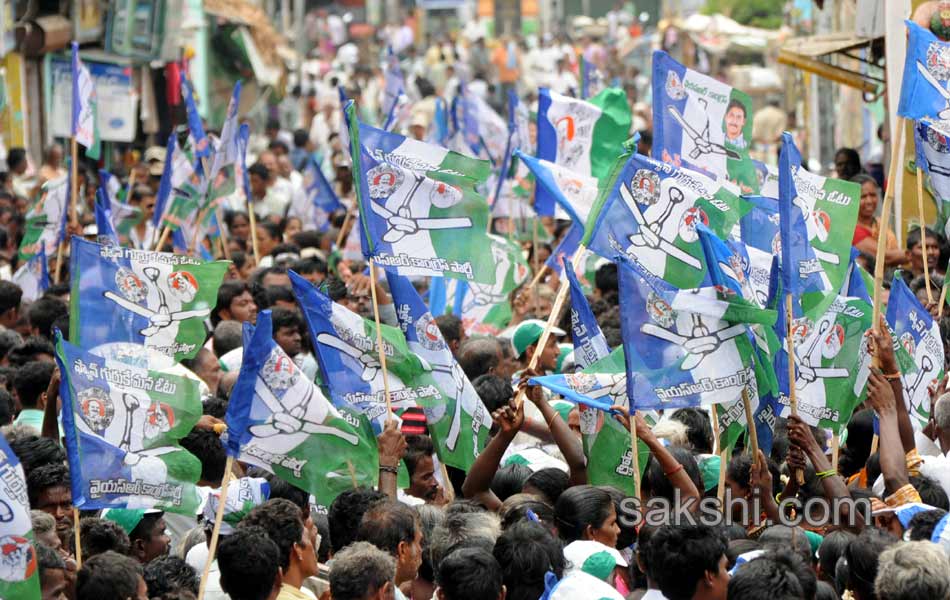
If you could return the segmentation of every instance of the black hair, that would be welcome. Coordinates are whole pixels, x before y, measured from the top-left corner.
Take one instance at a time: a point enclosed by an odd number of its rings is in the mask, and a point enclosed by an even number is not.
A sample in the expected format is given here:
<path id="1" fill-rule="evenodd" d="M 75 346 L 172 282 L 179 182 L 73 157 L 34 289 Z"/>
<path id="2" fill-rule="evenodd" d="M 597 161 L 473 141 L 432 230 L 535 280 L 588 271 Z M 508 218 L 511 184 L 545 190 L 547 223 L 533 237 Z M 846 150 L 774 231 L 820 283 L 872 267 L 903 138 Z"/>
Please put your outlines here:
<path id="1" fill-rule="evenodd" d="M 5 329 L 0 332 L 0 361 L 15 347 L 23 341 L 22 337 L 15 331 L 11 329 Z"/>
<path id="2" fill-rule="evenodd" d="M 595 288 L 600 291 L 602 295 L 611 292 L 618 292 L 619 290 L 617 265 L 614 263 L 606 263 L 598 268 L 595 273 Z"/>
<path id="3" fill-rule="evenodd" d="M 877 574 L 879 555 L 886 549 L 899 541 L 896 537 L 882 530 L 874 528 L 865 528 L 848 546 L 844 555 L 849 569 L 848 587 L 857 597 L 872 598 L 874 593 L 874 582 Z"/>
<path id="4" fill-rule="evenodd" d="M 195 568 L 188 564 L 183 558 L 175 556 L 163 556 L 150 561 L 144 568 L 144 577 L 150 598 L 160 597 L 167 593 L 183 590 L 189 591 L 197 595 L 199 587 L 199 578 Z"/>
<path id="5" fill-rule="evenodd" d="M 405 438 L 407 446 L 403 459 L 406 465 L 410 478 L 414 475 L 419 462 L 427 457 L 431 457 L 435 451 L 435 448 L 432 439 L 427 435 L 406 435 Z"/>
<path id="6" fill-rule="evenodd" d="M 256 226 L 266 231 L 271 239 L 277 240 L 281 240 L 281 233 L 279 225 L 270 221 L 257 221 Z"/>
<path id="7" fill-rule="evenodd" d="M 803 591 L 805 598 L 813 598 L 816 592 L 817 578 L 814 571 L 811 566 L 811 562 L 805 560 L 798 554 L 792 550 L 784 548 L 771 549 L 767 552 L 766 557 L 787 569 L 795 576 Z M 810 545 L 806 544 L 809 549 L 809 554 L 811 554 Z"/>
<path id="8" fill-rule="evenodd" d="M 11 394 L 4 388 L 0 386 L 0 427 L 8 425 L 13 422 L 14 404 Z"/>
<path id="9" fill-rule="evenodd" d="M 48 339 L 52 339 L 52 325 L 59 318 L 68 314 L 68 308 L 64 302 L 56 298 L 50 297 L 44 297 L 37 300 L 30 305 L 27 311 L 27 317 L 31 328 L 37 329 L 37 334 L 42 337 Z"/>
<path id="10" fill-rule="evenodd" d="M 21 163 L 27 161 L 27 155 L 25 149 L 17 147 L 9 149 L 7 156 L 7 166 L 10 173 L 14 172 L 19 167 Z"/>
<path id="11" fill-rule="evenodd" d="M 910 520 L 908 524 L 909 535 L 910 541 L 931 541 L 933 532 L 940 520 L 948 514 L 946 510 L 940 509 L 934 509 L 916 513 Z"/>
<path id="12" fill-rule="evenodd" d="M 110 551 L 129 556 L 131 544 L 129 536 L 123 528 L 111 520 L 92 517 L 85 517 L 80 520 L 80 541 L 83 558 L 89 558 Z M 75 544 L 75 538 L 71 542 Z"/>
<path id="13" fill-rule="evenodd" d="M 150 541 L 154 534 L 158 521 L 163 518 L 164 512 L 146 513 L 129 534 L 130 543 L 134 543 L 137 540 L 142 540 L 146 543 Z"/>
<path id="14" fill-rule="evenodd" d="M 65 281 L 63 282 L 51 284 L 42 295 L 43 298 L 51 298 L 56 299 L 68 305 L 66 298 L 69 294 L 71 290 L 71 284 Z"/>
<path id="15" fill-rule="evenodd" d="M 670 417 L 674 420 L 682 423 L 686 426 L 687 434 L 687 439 L 691 448 L 698 453 L 712 453 L 712 445 L 713 439 L 712 432 L 712 428 L 708 412 L 695 408 L 690 407 L 676 410 Z"/>
<path id="16" fill-rule="evenodd" d="M 251 289 L 245 282 L 239 281 L 226 281 L 221 284 L 218 290 L 215 309 L 211 313 L 212 324 L 216 326 L 221 320 L 219 312 L 224 309 L 230 309 L 230 306 L 234 299 L 246 292 L 251 293 Z"/>
<path id="17" fill-rule="evenodd" d="M 338 552 L 357 539 L 356 534 L 363 516 L 369 507 L 387 498 L 385 494 L 374 489 L 363 487 L 358 487 L 343 492 L 334 499 L 329 508 L 328 515 L 331 543 L 334 552 Z"/>
<path id="18" fill-rule="evenodd" d="M 194 429 L 179 441 L 181 446 L 196 457 L 201 463 L 201 480 L 216 484 L 221 481 L 224 475 L 227 458 L 225 450 L 218 435 L 211 431 Z"/>
<path id="19" fill-rule="evenodd" d="M 727 564 L 727 569 L 732 569 L 735 565 L 739 556 L 746 553 L 762 549 L 761 545 L 757 540 L 745 539 L 739 539 L 737 540 L 729 540 L 726 552 Z"/>
<path id="20" fill-rule="evenodd" d="M 726 113 L 733 108 L 737 107 L 741 109 L 743 113 L 743 115 L 747 117 L 747 108 L 743 102 L 736 98 L 732 98 L 729 102 L 727 106 Z"/>
<path id="21" fill-rule="evenodd" d="M 142 569 L 139 563 L 135 560 L 112 551 L 108 551 L 84 561 L 82 567 L 78 573 L 76 583 L 76 600 L 125 600 L 138 597 L 139 580 L 142 576 Z"/>
<path id="22" fill-rule="evenodd" d="M 841 449 L 839 459 L 839 468 L 843 476 L 849 477 L 864 468 L 871 453 L 872 438 L 874 434 L 873 430 L 874 414 L 870 409 L 864 409 L 853 414 L 847 425 L 847 443 Z"/>
<path id="23" fill-rule="evenodd" d="M 39 355 L 44 355 L 55 356 L 55 350 L 52 344 L 48 339 L 42 337 L 32 336 L 27 338 L 20 344 L 14 347 L 9 353 L 7 358 L 10 365 L 14 367 L 20 367 L 32 361 L 38 360 Z"/>
<path id="24" fill-rule="evenodd" d="M 301 316 L 297 311 L 279 307 L 271 308 L 272 328 L 272 333 L 275 334 L 282 328 L 292 328 L 302 333 L 303 331 L 303 321 Z M 267 290 L 287 289 L 273 286 Z"/>
<path id="25" fill-rule="evenodd" d="M 728 583 L 728 598 L 735 600 L 801 600 L 805 598 L 813 598 L 813 596 L 805 596 L 801 585 L 795 573 L 782 563 L 766 555 L 755 559 L 739 567 Z"/>
<path id="26" fill-rule="evenodd" d="M 299 507 L 287 499 L 280 498 L 267 501 L 251 510 L 239 523 L 238 528 L 260 526 L 277 545 L 279 552 L 279 566 L 285 570 L 289 568 L 292 549 L 296 545 L 301 543 L 304 532 L 304 522 Z"/>
<path id="27" fill-rule="evenodd" d="M 670 600 L 689 600 L 693 597 L 697 585 L 705 576 L 707 572 L 718 573 L 720 569 L 720 561 L 727 549 L 727 541 L 721 530 L 707 525 L 666 525 L 658 529 L 651 538 L 645 549 L 647 557 L 646 562 L 649 577 L 655 581 L 663 594 Z"/>
<path id="28" fill-rule="evenodd" d="M 666 476 L 658 460 L 651 454 L 648 460 L 641 485 L 641 491 L 652 497 L 661 497 L 673 501 L 675 494 L 674 487 L 668 476 Z M 703 490 L 704 486 L 699 465 L 691 451 L 682 447 L 672 446 L 667 449 L 676 461 L 682 465 L 686 474 L 699 490 Z"/>
<path id="29" fill-rule="evenodd" d="M 626 521 L 618 517 L 617 522 L 619 532 L 616 545 L 617 549 L 622 549 L 631 547 L 637 540 L 637 529 L 635 524 Z M 623 504 L 627 496 L 625 493 L 613 486 L 603 485 L 598 487 L 606 492 L 610 495 L 614 505 L 615 513 L 618 516 L 624 513 Z"/>
<path id="30" fill-rule="evenodd" d="M 472 381 L 472 384 L 482 402 L 490 413 L 509 404 L 510 400 L 514 395 L 514 391 L 509 380 L 497 375 L 491 374 L 484 374 Z"/>
<path id="31" fill-rule="evenodd" d="M 22 289 L 14 283 L 5 280 L 0 282 L 0 316 L 12 309 L 16 309 L 20 306 L 22 298 Z"/>
<path id="32" fill-rule="evenodd" d="M 465 600 L 472 598 L 491 600 L 499 597 L 503 588 L 503 579 L 501 566 L 489 551 L 480 548 L 462 547 L 448 554 L 439 564 L 437 572 L 437 580 L 446 600 Z"/>
<path id="33" fill-rule="evenodd" d="M 257 162 L 250 166 L 247 170 L 248 175 L 256 175 L 265 181 L 269 180 L 271 175 L 269 170 L 263 163 Z M 259 221 L 258 225 L 261 223 Z"/>
<path id="34" fill-rule="evenodd" d="M 412 543 L 415 537 L 417 528 L 417 517 L 413 510 L 404 504 L 398 502 L 386 500 L 377 503 L 369 508 L 363 515 L 357 533 L 356 540 L 369 542 L 393 556 L 397 556 L 399 543 Z"/>
<path id="35" fill-rule="evenodd" d="M 252 476 L 263 476 L 268 482 L 270 489 L 270 494 L 269 499 L 275 499 L 282 498 L 293 502 L 301 511 L 302 515 L 310 514 L 309 493 L 285 481 L 279 477 L 271 473 L 267 473 L 260 475 L 256 474 Z"/>
<path id="36" fill-rule="evenodd" d="M 556 525 L 560 536 L 565 542 L 571 542 L 583 539 L 587 527 L 600 528 L 608 518 L 613 507 L 613 501 L 609 493 L 602 489 L 588 485 L 570 487 L 562 493 L 555 504 Z"/>
<path id="37" fill-rule="evenodd" d="M 335 276 L 330 276 L 325 279 L 320 286 L 320 290 L 330 298 L 333 302 L 338 302 L 346 298 L 348 293 L 346 285 L 342 280 Z"/>
<path id="38" fill-rule="evenodd" d="M 21 366 L 14 376 L 13 385 L 22 408 L 36 409 L 40 397 L 48 388 L 55 368 L 55 364 L 45 361 L 34 361 Z"/>
<path id="39" fill-rule="evenodd" d="M 920 226 L 915 226 L 908 231 L 906 241 L 906 249 L 909 251 L 915 246 L 920 244 L 922 235 Z M 941 239 L 939 235 L 933 230 L 926 226 L 924 229 L 928 239 L 933 239 L 939 242 Z"/>
<path id="40" fill-rule="evenodd" d="M 436 316 L 435 321 L 444 339 L 447 344 L 460 341 L 464 333 L 462 321 L 458 316 L 451 314 Z"/>
<path id="41" fill-rule="evenodd" d="M 27 477 L 31 471 L 41 466 L 49 464 L 63 464 L 66 459 L 66 454 L 63 448 L 53 439 L 42 437 L 36 433 L 18 437 L 9 441 L 10 448 L 18 457 Z"/>
<path id="42" fill-rule="evenodd" d="M 542 499 L 552 505 L 557 501 L 560 496 L 569 486 L 569 478 L 568 474 L 559 468 L 551 467 L 533 472 L 525 481 L 522 487 L 531 486 L 539 491 L 542 495 Z"/>
<path id="43" fill-rule="evenodd" d="M 293 133 L 293 140 L 295 147 L 302 148 L 306 145 L 309 140 L 309 134 L 307 130 L 303 129 L 296 129 Z"/>
<path id="44" fill-rule="evenodd" d="M 37 507 L 39 496 L 45 491 L 51 488 L 58 487 L 64 487 L 71 490 L 68 468 L 61 462 L 39 465 L 33 469 L 27 474 L 26 479 L 29 503 L 31 507 Z"/>
<path id="45" fill-rule="evenodd" d="M 945 511 L 950 510 L 950 500 L 945 490 L 938 482 L 931 478 L 923 475 L 918 475 L 909 477 L 909 482 L 917 491 L 920 496 L 923 503 Z"/>
<path id="46" fill-rule="evenodd" d="M 291 266 L 291 270 L 301 275 L 313 273 L 318 273 L 325 276 L 328 272 L 328 270 L 326 262 L 315 256 L 304 258 L 297 261 Z"/>
<path id="47" fill-rule="evenodd" d="M 273 589 L 280 565 L 278 560 L 281 551 L 265 529 L 259 526 L 246 525 L 242 522 L 236 530 L 222 539 L 218 547 L 216 557 L 221 574 L 220 578 L 221 588 L 233 600 L 266 600 Z"/>
<path id="48" fill-rule="evenodd" d="M 508 506 L 503 506 L 502 510 L 500 514 L 502 521 L 502 529 L 506 530 L 516 524 L 529 520 L 533 521 L 535 517 L 542 523 L 553 525 L 555 521 L 554 510 L 552 506 L 542 501 L 528 497 L 513 504 Z M 529 516 L 529 511 L 534 514 L 534 518 Z"/>
<path id="49" fill-rule="evenodd" d="M 509 497 L 522 491 L 524 483 L 532 473 L 529 467 L 523 464 L 517 463 L 510 463 L 498 469 L 493 476 L 490 486 L 491 490 L 502 502 Z"/>
<path id="50" fill-rule="evenodd" d="M 303 230 L 294 234 L 291 239 L 295 245 L 302 249 L 307 248 L 319 248 L 324 234 L 315 230 Z M 311 260 L 324 262 L 324 273 L 327 273 L 325 262 L 317 257 L 311 257 L 307 259 L 301 259 L 301 262 Z M 311 272 L 309 271 L 297 271 L 301 273 Z M 298 269 L 294 268 L 295 272 Z"/>
<path id="51" fill-rule="evenodd" d="M 818 563 L 821 569 L 823 576 L 834 582 L 836 565 L 839 559 L 845 552 L 848 546 L 856 537 L 854 533 L 844 530 L 834 530 L 824 536 L 818 550 Z"/>
<path id="52" fill-rule="evenodd" d="M 837 158 L 840 154 L 846 157 L 847 165 L 847 169 L 845 172 L 837 174 L 844 179 L 850 179 L 862 171 L 860 156 L 856 150 L 852 148 L 843 147 L 836 150 L 834 157 Z"/>

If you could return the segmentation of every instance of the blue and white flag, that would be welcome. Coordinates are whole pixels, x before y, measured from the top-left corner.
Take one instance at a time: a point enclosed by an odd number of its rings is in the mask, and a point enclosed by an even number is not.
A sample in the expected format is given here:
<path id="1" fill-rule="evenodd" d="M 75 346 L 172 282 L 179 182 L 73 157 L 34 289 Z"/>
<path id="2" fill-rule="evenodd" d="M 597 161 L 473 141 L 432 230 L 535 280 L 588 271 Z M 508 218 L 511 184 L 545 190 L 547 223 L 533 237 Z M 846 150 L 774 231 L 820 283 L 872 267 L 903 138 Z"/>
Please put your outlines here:
<path id="1" fill-rule="evenodd" d="M 588 218 L 598 197 L 599 187 L 598 179 L 542 159 L 535 158 L 517 150 L 515 155 L 530 170 L 538 184 L 546 190 L 547 194 L 536 194 L 535 211 L 540 215 L 552 215 L 557 219 L 569 219 L 583 226 L 587 223 Z M 553 206 L 541 205 L 542 202 L 551 202 Z"/>
<path id="2" fill-rule="evenodd" d="M 748 95 L 714 78 L 684 66 L 662 51 L 655 51 L 653 55 L 653 157 L 671 164 L 703 171 L 711 176 L 724 178 L 738 185 L 743 193 L 761 193 L 767 176 L 749 156 L 752 133 L 752 102 Z"/>
<path id="3" fill-rule="evenodd" d="M 32 543 L 34 539 L 26 481 L 22 464 L 10 447 L 6 439 L 0 436 L 0 506 L 3 518 L 0 522 L 0 597 L 9 600 L 34 600 L 41 597 L 41 584 L 36 553 Z"/>
<path id="4" fill-rule="evenodd" d="M 22 291 L 22 300 L 28 302 L 34 301 L 43 295 L 50 285 L 48 266 L 48 259 L 43 248 L 40 248 L 39 252 L 19 267 L 12 277 L 12 282 L 19 286 Z"/>
<path id="5" fill-rule="evenodd" d="M 433 317 L 408 279 L 389 272 L 387 277 L 399 324 L 411 352 L 427 363 L 431 370 L 431 376 L 444 397 L 441 401 L 426 407 L 425 412 L 429 433 L 435 443 L 440 462 L 467 471 L 486 445 L 492 422 L 490 414 L 448 347 Z"/>
<path id="6" fill-rule="evenodd" d="M 203 414 L 199 386 L 194 379 L 160 372 L 91 354 L 64 341 L 58 334 L 56 357 L 61 374 L 60 395 L 62 402 L 62 417 L 74 507 L 81 509 L 124 508 L 152 508 L 192 515 L 196 513 L 200 500 L 195 484 L 202 473 L 201 461 L 180 446 L 179 441 L 190 432 Z"/>
<path id="7" fill-rule="evenodd" d="M 776 319 L 776 312 L 720 300 L 714 287 L 680 290 L 652 274 L 636 261 L 623 259 L 619 263 L 621 325 L 627 369 L 627 396 L 635 399 L 635 409 L 659 409 L 731 402 L 741 398 L 742 390 L 751 386 L 753 396 L 758 397 L 754 346 L 748 334 L 748 325 L 755 322 L 771 326 Z"/>
<path id="8" fill-rule="evenodd" d="M 99 185 L 105 192 L 110 201 L 121 202 L 122 187 L 118 178 L 108 171 L 104 169 L 100 169 L 98 172 L 99 178 Z"/>
<path id="9" fill-rule="evenodd" d="M 584 236 L 585 229 L 583 225 L 572 223 L 565 235 L 544 264 L 560 276 L 564 264 L 570 265 L 575 255 Z M 587 257 L 593 256 L 591 252 L 584 250 Z"/>
<path id="10" fill-rule="evenodd" d="M 579 369 L 584 369 L 599 360 L 604 358 L 610 353 L 610 349 L 597 321 L 592 312 L 586 297 L 573 269 L 566 264 L 564 270 L 569 282 L 570 298 L 571 306 L 570 310 L 572 338 L 574 349 L 574 361 Z"/>
<path id="11" fill-rule="evenodd" d="M 198 185 L 197 174 L 200 170 L 200 164 L 196 160 L 193 149 L 190 145 L 184 148 L 179 146 L 177 134 L 173 132 L 169 137 L 166 149 L 166 157 L 163 172 L 156 197 L 156 203 L 152 219 L 154 230 L 159 231 L 174 208 L 175 198 L 186 185 Z"/>
<path id="12" fill-rule="evenodd" d="M 892 330 L 895 340 L 913 361 L 909 369 L 903 369 L 901 378 L 906 400 L 909 404 L 908 411 L 915 429 L 919 431 L 927 426 L 931 413 L 931 405 L 929 387 L 932 382 L 941 378 L 944 372 L 944 352 L 942 339 L 938 323 L 922 305 L 908 287 L 899 272 L 894 274 L 887 305 L 886 320 Z"/>
<path id="13" fill-rule="evenodd" d="M 70 191 L 70 181 L 71 173 L 58 179 L 45 182 L 39 195 L 25 215 L 24 233 L 20 244 L 18 256 L 20 261 L 27 261 L 42 249 L 48 257 L 55 255 L 60 244 L 64 241 L 65 237 Z"/>
<path id="14" fill-rule="evenodd" d="M 339 493 L 356 485 L 375 486 L 378 468 L 378 458 L 375 440 L 367 420 L 345 408 L 338 409 L 273 340 L 271 311 L 264 311 L 258 315 L 256 327 L 244 322 L 244 349 L 240 373 L 231 395 L 225 419 L 228 426 L 224 446 L 229 455 L 243 462 L 264 468 L 297 487 L 313 494 L 322 505 L 329 505 Z"/>
<path id="15" fill-rule="evenodd" d="M 181 69 L 180 82 L 182 96 L 185 104 L 188 126 L 191 134 L 194 139 L 194 146 L 195 156 L 199 159 L 210 156 L 212 150 L 210 141 L 204 130 L 202 119 L 198 111 L 194 96 L 193 89 L 187 75 L 187 69 Z"/>
<path id="16" fill-rule="evenodd" d="M 336 210 L 345 210 L 345 206 L 342 204 L 332 186 L 327 180 L 317 163 L 312 158 L 307 161 L 302 173 L 304 186 L 294 197 L 288 211 L 287 216 L 300 218 L 305 228 L 324 232 L 330 227 L 330 217 Z"/>
<path id="17" fill-rule="evenodd" d="M 331 401 L 339 408 L 348 408 L 365 415 L 371 422 L 375 431 L 381 431 L 388 419 L 382 368 L 377 343 L 376 325 L 373 321 L 363 318 L 332 300 L 296 273 L 290 272 L 293 290 L 309 328 L 323 384 L 329 390 Z M 418 406 L 425 408 L 442 402 L 443 395 L 434 382 L 427 366 L 409 348 L 401 330 L 382 324 L 383 345 L 386 355 L 391 405 L 396 417 L 407 408 Z"/>
<path id="18" fill-rule="evenodd" d="M 925 122 L 945 135 L 950 135 L 950 90 L 947 85 L 950 80 L 950 43 L 941 41 L 931 31 L 907 19 L 908 36 L 907 49 L 902 80 L 900 99 L 897 110 L 899 116 Z"/>
<path id="19" fill-rule="evenodd" d="M 710 178 L 697 171 L 674 167 L 634 153 L 618 169 L 597 214 L 588 219 L 586 247 L 611 261 L 619 254 L 635 259 L 652 273 L 683 289 L 695 288 L 707 281 L 702 250 L 696 228 L 701 222 L 722 238 L 727 236 L 747 208 L 747 203 L 738 197 L 734 186 Z"/>
<path id="20" fill-rule="evenodd" d="M 95 218 L 97 230 L 97 243 L 105 245 L 113 245 L 117 246 L 121 245 L 119 236 L 113 224 L 110 203 L 105 191 L 101 186 L 97 191 L 95 203 Z"/>
<path id="21" fill-rule="evenodd" d="M 916 163 L 929 183 L 928 187 L 936 202 L 938 218 L 938 223 L 943 223 L 942 232 L 947 236 L 947 225 L 950 221 L 950 135 L 943 133 L 921 121 L 917 121 L 914 128 L 915 136 Z"/>
<path id="22" fill-rule="evenodd" d="M 72 41 L 72 119 L 71 134 L 77 142 L 86 148 L 86 154 L 89 158 L 98 159 L 100 155 L 100 140 L 97 122 L 97 114 L 98 104 L 95 84 L 88 69 L 79 57 L 78 42 Z"/>
<path id="23" fill-rule="evenodd" d="M 95 206 L 95 213 L 97 228 L 97 241 L 101 244 L 130 245 L 130 232 L 142 219 L 142 214 L 140 208 L 119 201 L 109 196 L 108 192 L 101 185 L 97 191 Z"/>
<path id="24" fill-rule="evenodd" d="M 132 360 L 150 359 L 152 366 L 166 366 L 183 358 L 192 358 L 204 344 L 207 334 L 204 323 L 217 301 L 217 292 L 230 263 L 226 261 L 207 262 L 186 256 L 102 245 L 73 236 L 71 249 L 70 340 L 79 346 L 102 355 Z"/>

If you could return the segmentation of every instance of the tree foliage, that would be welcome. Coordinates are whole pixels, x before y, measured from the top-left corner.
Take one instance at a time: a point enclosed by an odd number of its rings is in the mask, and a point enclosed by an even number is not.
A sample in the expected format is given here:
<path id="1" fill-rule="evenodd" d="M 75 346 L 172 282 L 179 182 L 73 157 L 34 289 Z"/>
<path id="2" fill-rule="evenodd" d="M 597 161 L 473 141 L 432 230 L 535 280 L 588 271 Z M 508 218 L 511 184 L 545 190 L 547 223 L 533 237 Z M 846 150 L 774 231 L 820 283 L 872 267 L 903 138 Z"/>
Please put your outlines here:
<path id="1" fill-rule="evenodd" d="M 783 20 L 783 3 L 776 0 L 708 0 L 703 11 L 706 15 L 720 13 L 733 19 L 743 25 L 762 28 L 775 29 L 781 27 Z"/>

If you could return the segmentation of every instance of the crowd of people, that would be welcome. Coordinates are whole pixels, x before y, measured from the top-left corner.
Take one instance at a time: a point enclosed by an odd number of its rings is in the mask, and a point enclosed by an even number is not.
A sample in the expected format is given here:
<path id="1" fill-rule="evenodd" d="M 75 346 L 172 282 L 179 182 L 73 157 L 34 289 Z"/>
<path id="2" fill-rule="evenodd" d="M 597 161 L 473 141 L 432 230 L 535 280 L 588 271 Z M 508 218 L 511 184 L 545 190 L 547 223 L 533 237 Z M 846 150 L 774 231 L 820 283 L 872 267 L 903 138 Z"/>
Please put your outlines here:
<path id="1" fill-rule="evenodd" d="M 383 322 L 399 325 L 385 282 L 370 279 L 346 210 L 334 214 L 323 232 L 287 212 L 303 189 L 304 166 L 314 160 L 354 212 L 350 156 L 340 137 L 339 83 L 371 122 L 379 122 L 383 77 L 371 60 L 353 60 L 342 39 L 326 55 L 321 74 L 309 76 L 281 102 L 249 148 L 249 190 L 256 213 L 253 225 L 244 205 L 229 206 L 224 219 L 231 265 L 207 324 L 206 346 L 174 371 L 201 382 L 204 416 L 180 444 L 201 461 L 202 507 L 193 516 L 133 508 L 75 512 L 58 417 L 60 375 L 54 363 L 54 331 L 69 332 L 69 283 L 55 283 L 30 302 L 8 276 L 0 284 L 0 426 L 25 471 L 43 600 L 182 599 L 195 598 L 204 577 L 204 598 L 240 600 L 374 599 L 511 600 L 610 598 L 689 600 L 950 599 L 950 460 L 950 395 L 943 380 L 932 383 L 931 424 L 915 432 L 903 398 L 894 351 L 887 332 L 868 331 L 879 367 L 870 377 L 867 398 L 850 421 L 835 465 L 829 435 L 794 416 L 776 423 L 771 452 L 754 455 L 741 443 L 728 454 L 719 454 L 707 407 L 669 411 L 652 427 L 635 415 L 636 435 L 649 447 L 637 505 L 621 489 L 590 485 L 579 410 L 526 380 L 532 375 L 573 371 L 562 345 L 571 341 L 569 317 L 530 366 L 551 309 L 558 276 L 549 272 L 528 292 L 526 282 L 511 294 L 511 315 L 500 335 L 468 335 L 469 324 L 453 314 L 436 318 L 439 331 L 494 420 L 490 441 L 468 472 L 440 465 L 421 410 L 409 410 L 378 436 L 380 487 L 354 487 L 322 507 L 306 492 L 261 469 L 236 463 L 225 499 L 220 493 L 226 462 L 220 427 L 241 365 L 243 322 L 255 323 L 260 310 L 272 310 L 273 341 L 311 378 L 318 376 L 318 361 L 287 272 L 297 272 L 347 309 L 372 319 L 375 293 Z M 620 64 L 611 40 L 550 38 L 529 45 L 515 38 L 456 43 L 446 38 L 418 53 L 412 43 L 398 49 L 409 86 L 404 132 L 423 140 L 434 123 L 434 97 L 450 101 L 464 72 L 470 89 L 501 110 L 507 89 L 518 88 L 529 105 L 539 83 L 566 94 L 578 94 L 577 49 L 627 91 L 642 143 L 649 143 L 648 79 Z M 0 178 L 0 260 L 12 273 L 28 207 L 40 185 L 63 174 L 63 147 L 53 144 L 35 169 L 20 148 L 11 150 Z M 926 304 L 925 264 L 935 290 L 941 287 L 950 248 L 941 234 L 919 227 L 907 235 L 904 249 L 887 230 L 886 267 L 898 268 Z M 151 219 L 165 162 L 164 148 L 149 148 L 141 160 L 115 175 L 131 186 L 126 200 L 142 217 L 126 235 L 130 247 L 151 249 L 158 239 Z M 881 182 L 864 173 L 856 153 L 842 150 L 838 176 L 861 184 L 861 205 L 853 242 L 869 269 L 876 253 Z M 589 302 L 611 348 L 621 344 L 617 266 L 606 261 L 595 270 Z M 99 177 L 81 167 L 77 218 L 67 232 L 96 239 L 93 203 Z M 537 270 L 567 227 L 544 217 L 548 241 L 523 244 Z M 215 554 L 208 561 L 215 516 L 222 501 L 225 513 Z M 392 475 L 402 461 L 409 475 L 409 485 L 397 490 Z M 62 282 L 70 282 L 69 266 L 50 259 Z M 712 513 L 700 509 L 704 500 L 725 499 Z M 950 337 L 950 317 L 939 322 L 945 345 Z M 631 427 L 625 407 L 615 417 Z"/>

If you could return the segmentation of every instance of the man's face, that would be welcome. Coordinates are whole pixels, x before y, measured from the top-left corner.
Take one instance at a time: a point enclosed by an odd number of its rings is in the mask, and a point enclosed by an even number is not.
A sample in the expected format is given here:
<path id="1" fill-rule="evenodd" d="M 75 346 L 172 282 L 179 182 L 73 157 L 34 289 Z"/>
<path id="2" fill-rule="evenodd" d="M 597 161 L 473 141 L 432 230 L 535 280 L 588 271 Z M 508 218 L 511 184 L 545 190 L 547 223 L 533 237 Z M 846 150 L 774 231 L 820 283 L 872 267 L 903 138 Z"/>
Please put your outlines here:
<path id="1" fill-rule="evenodd" d="M 147 563 L 156 558 L 162 557 L 168 554 L 170 543 L 170 539 L 166 532 L 166 523 L 163 518 L 159 518 L 154 525 L 147 540 L 144 541 L 142 554 L 140 559 L 143 564 Z"/>
<path id="2" fill-rule="evenodd" d="M 407 491 L 412 496 L 430 501 L 434 500 L 438 494 L 439 488 L 438 482 L 434 476 L 434 466 L 432 457 L 424 457 L 417 462 L 415 470 L 411 478 L 411 484 Z"/>
<path id="3" fill-rule="evenodd" d="M 67 600 L 67 581 L 65 569 L 46 569 L 41 578 L 41 600 Z"/>
<path id="4" fill-rule="evenodd" d="M 216 393 L 222 373 L 220 364 L 211 353 L 202 353 L 203 358 L 199 364 L 196 375 L 204 381 L 212 394 Z"/>
<path id="5" fill-rule="evenodd" d="M 274 335 L 274 340 L 284 351 L 288 356 L 293 357 L 300 353 L 302 349 L 302 337 L 298 328 L 294 327 L 280 327 Z"/>
<path id="6" fill-rule="evenodd" d="M 307 519 L 303 533 L 300 545 L 302 547 L 301 568 L 304 576 L 308 577 L 317 575 L 319 569 L 314 542 L 316 537 L 312 520 Z"/>
<path id="7" fill-rule="evenodd" d="M 156 200 L 154 196 L 146 196 L 141 199 L 140 206 L 142 213 L 143 220 L 149 220 L 153 217 Z"/>
<path id="8" fill-rule="evenodd" d="M 540 357 L 539 364 L 542 368 L 548 371 L 552 371 L 556 369 L 559 350 L 555 337 L 551 334 L 548 338 L 545 346 Z"/>
<path id="9" fill-rule="evenodd" d="M 928 235 L 926 239 L 926 257 L 928 268 L 932 271 L 936 268 L 939 257 L 939 250 L 938 243 L 936 239 Z M 922 273 L 924 269 L 923 265 L 925 260 L 922 245 L 918 243 L 911 248 L 910 256 L 911 258 L 911 270 L 917 274 Z"/>
<path id="10" fill-rule="evenodd" d="M 875 182 L 869 181 L 862 183 L 859 210 L 859 216 L 867 220 L 873 218 L 879 203 L 878 187 Z"/>
<path id="11" fill-rule="evenodd" d="M 727 570 L 728 562 L 724 554 L 719 560 L 718 571 L 712 579 L 711 584 L 711 588 L 709 598 L 716 600 L 726 600 L 727 596 L 727 591 L 729 580 L 729 575 Z"/>
<path id="12" fill-rule="evenodd" d="M 267 184 L 267 180 L 255 173 L 250 173 L 249 178 L 250 189 L 253 195 L 257 197 L 262 197 L 266 194 Z"/>
<path id="13" fill-rule="evenodd" d="M 240 322 L 245 322 L 256 323 L 257 306 L 250 292 L 246 290 L 234 298 L 229 305 L 229 311 L 231 315 L 231 319 Z"/>
<path id="14" fill-rule="evenodd" d="M 311 283 L 315 285 L 319 285 L 325 279 L 325 275 L 315 270 L 309 273 L 303 273 L 302 277 Z"/>
<path id="15" fill-rule="evenodd" d="M 397 562 L 396 577 L 396 584 L 399 585 L 404 582 L 414 579 L 417 575 L 422 562 L 422 532 L 420 523 L 416 522 L 414 538 L 411 543 L 407 545 L 400 543 L 400 551 Z"/>
<path id="16" fill-rule="evenodd" d="M 736 106 L 734 106 L 727 111 L 725 118 L 727 138 L 732 139 L 736 139 L 741 136 L 743 128 L 745 124 L 746 118 L 744 111 Z"/>
<path id="17" fill-rule="evenodd" d="M 53 516 L 56 521 L 56 528 L 57 534 L 61 539 L 69 532 L 73 525 L 73 508 L 71 495 L 71 491 L 68 486 L 61 486 L 57 485 L 44 490 L 39 494 L 35 508 Z"/>

